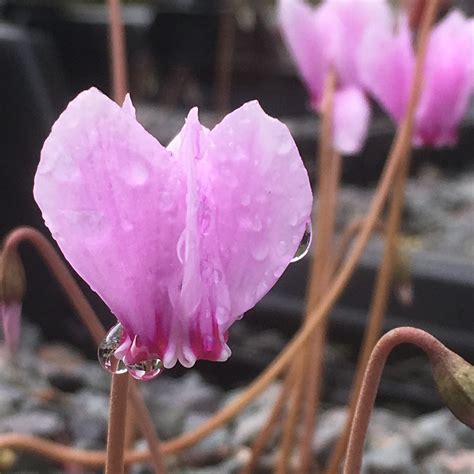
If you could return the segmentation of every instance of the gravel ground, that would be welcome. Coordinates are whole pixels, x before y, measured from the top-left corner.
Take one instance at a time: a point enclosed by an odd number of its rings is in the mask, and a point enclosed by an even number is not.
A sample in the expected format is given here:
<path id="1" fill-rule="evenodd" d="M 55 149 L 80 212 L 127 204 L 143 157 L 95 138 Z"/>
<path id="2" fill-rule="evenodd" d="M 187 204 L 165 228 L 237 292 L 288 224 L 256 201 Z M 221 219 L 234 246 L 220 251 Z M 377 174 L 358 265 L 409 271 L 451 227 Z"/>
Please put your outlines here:
<path id="1" fill-rule="evenodd" d="M 108 396 L 110 377 L 101 370 L 96 362 L 84 359 L 78 351 L 64 345 L 45 343 L 36 327 L 26 324 L 23 335 L 21 351 L 14 361 L 9 361 L 3 352 L 0 359 L 0 433 L 15 432 L 37 435 L 83 448 L 103 448 L 105 444 Z M 414 411 L 412 407 L 400 405 L 395 408 L 387 406 L 378 407 L 373 414 L 368 437 L 363 474 L 416 473 L 439 474 L 458 473 L 468 474 L 474 472 L 474 432 L 457 421 L 446 409 L 424 414 Z M 181 377 L 173 378 L 165 374 L 154 381 L 142 383 L 141 388 L 160 435 L 165 439 L 196 427 L 240 392 L 240 388 L 224 392 L 221 388 L 209 383 L 195 370 L 188 370 Z M 249 457 L 249 447 L 264 422 L 279 391 L 279 383 L 275 383 L 260 397 L 230 423 L 218 429 L 203 441 L 180 455 L 169 459 L 170 473 L 219 474 L 236 473 Z M 330 396 L 319 419 L 313 442 L 314 457 L 321 463 L 325 461 L 331 446 L 342 429 L 345 417 L 345 409 L 331 402 Z M 29 454 L 13 454 L 8 451 L 0 451 L 0 471 L 7 473 L 36 473 L 73 472 L 71 466 L 59 466 Z M 271 441 L 257 472 L 270 472 L 275 459 L 276 436 Z M 129 471 L 135 474 L 152 472 L 147 466 L 136 465 Z M 264 350 L 272 336 L 267 336 L 258 348 L 258 340 L 254 340 L 255 350 Z M 144 440 L 138 439 L 135 446 L 144 447 Z"/>

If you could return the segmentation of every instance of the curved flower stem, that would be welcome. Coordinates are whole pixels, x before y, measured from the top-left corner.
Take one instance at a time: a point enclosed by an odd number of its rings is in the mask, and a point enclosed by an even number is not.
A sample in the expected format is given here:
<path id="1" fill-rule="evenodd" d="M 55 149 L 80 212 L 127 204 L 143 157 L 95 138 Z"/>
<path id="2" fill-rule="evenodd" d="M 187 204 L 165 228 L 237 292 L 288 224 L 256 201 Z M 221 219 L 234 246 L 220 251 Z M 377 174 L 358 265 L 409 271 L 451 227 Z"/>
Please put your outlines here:
<path id="1" fill-rule="evenodd" d="M 20 227 L 10 232 L 5 238 L 2 251 L 6 253 L 11 252 L 16 252 L 20 244 L 25 241 L 31 243 L 36 250 L 46 263 L 55 278 L 59 283 L 82 322 L 87 329 L 95 343 L 99 344 L 105 335 L 105 330 L 70 272 L 46 237 L 37 230 L 30 227 Z"/>
<path id="2" fill-rule="evenodd" d="M 396 257 L 398 241 L 405 196 L 405 186 L 410 164 L 411 153 L 407 149 L 395 179 L 384 235 L 384 252 L 380 268 L 378 273 L 370 309 L 368 321 L 358 362 L 352 385 L 347 418 L 343 432 L 330 455 L 326 474 L 333 474 L 337 473 L 346 449 L 349 436 L 349 432 L 362 384 L 364 373 L 368 363 L 371 352 L 382 332 L 384 317 L 388 303 Z M 419 38 L 415 81 L 422 76 L 422 68 L 430 31 L 438 10 L 440 0 L 433 0 L 425 10 Z"/>
<path id="3" fill-rule="evenodd" d="M 127 414 L 127 399 L 129 380 L 129 374 L 113 374 L 110 395 L 108 432 L 107 439 L 107 454 L 105 466 L 105 474 L 123 474 L 124 470 L 124 459 L 125 437 Z"/>
<path id="4" fill-rule="evenodd" d="M 20 244 L 25 241 L 30 242 L 43 259 L 60 285 L 75 310 L 81 321 L 87 329 L 91 337 L 97 345 L 101 342 L 105 334 L 105 330 L 74 278 L 47 238 L 34 228 L 22 227 L 12 231 L 6 236 L 2 252 L 16 252 Z M 160 441 L 157 436 L 147 408 L 134 382 L 130 386 L 129 395 L 137 421 L 146 440 L 151 450 L 151 459 L 157 473 L 165 473 L 160 447 Z"/>
<path id="5" fill-rule="evenodd" d="M 396 346 L 406 343 L 414 344 L 424 351 L 431 360 L 435 360 L 441 354 L 447 352 L 445 346 L 432 336 L 424 331 L 410 327 L 402 327 L 393 330 L 384 335 L 379 341 L 372 352 L 363 381 L 351 430 L 349 443 L 344 470 L 344 474 L 360 474 L 365 439 L 381 376 L 387 357 Z"/>

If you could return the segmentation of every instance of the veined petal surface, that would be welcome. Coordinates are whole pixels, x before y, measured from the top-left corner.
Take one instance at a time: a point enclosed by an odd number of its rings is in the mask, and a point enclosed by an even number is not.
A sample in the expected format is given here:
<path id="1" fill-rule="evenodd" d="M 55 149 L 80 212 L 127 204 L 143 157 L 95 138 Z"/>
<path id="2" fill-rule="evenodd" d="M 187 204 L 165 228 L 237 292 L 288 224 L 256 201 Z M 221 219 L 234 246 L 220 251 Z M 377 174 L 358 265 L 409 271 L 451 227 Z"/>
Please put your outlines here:
<path id="1" fill-rule="evenodd" d="M 104 300 L 129 333 L 138 335 L 143 344 L 155 344 L 159 340 L 166 341 L 170 331 L 172 309 L 169 294 L 170 284 L 179 281 L 182 270 L 176 251 L 176 243 L 185 225 L 186 172 L 184 164 L 162 146 L 137 123 L 129 110 L 124 110 L 96 89 L 91 89 L 80 94 L 59 118 L 44 145 L 35 181 L 34 194 L 46 223 L 67 259 L 75 269 Z M 157 347 L 161 353 L 166 347 Z"/>
<path id="2" fill-rule="evenodd" d="M 303 0 L 280 0 L 278 8 L 279 23 L 281 27 L 284 40 L 296 64 L 299 73 L 310 93 L 312 105 L 317 109 L 323 92 L 325 79 L 329 68 L 329 58 L 331 47 L 327 42 L 332 40 L 329 27 L 317 13 L 318 10 L 312 7 Z"/>
<path id="3" fill-rule="evenodd" d="M 371 113 L 369 103 L 364 93 L 360 88 L 353 86 L 349 86 L 336 91 L 334 98 L 333 123 L 333 141 L 335 149 L 345 155 L 351 155 L 360 152 L 364 144 L 368 131 Z"/>

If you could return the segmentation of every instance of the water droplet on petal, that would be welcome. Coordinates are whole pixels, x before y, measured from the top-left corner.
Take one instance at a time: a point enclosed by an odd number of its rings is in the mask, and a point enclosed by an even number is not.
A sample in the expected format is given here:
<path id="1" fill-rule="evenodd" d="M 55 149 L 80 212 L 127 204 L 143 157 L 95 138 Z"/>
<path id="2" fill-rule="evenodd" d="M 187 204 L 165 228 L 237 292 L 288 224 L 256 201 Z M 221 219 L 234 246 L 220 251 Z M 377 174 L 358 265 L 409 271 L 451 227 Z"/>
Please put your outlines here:
<path id="1" fill-rule="evenodd" d="M 129 364 L 125 367 L 128 369 L 128 373 L 134 378 L 138 380 L 145 381 L 150 380 L 154 378 L 160 374 L 163 370 L 163 364 L 161 359 L 156 358 L 156 359 L 143 360 L 133 364 Z"/>
<path id="2" fill-rule="evenodd" d="M 127 369 L 123 361 L 115 357 L 115 352 L 123 342 L 125 338 L 125 334 L 122 325 L 119 323 L 111 328 L 98 347 L 98 359 L 102 367 L 109 372 L 113 374 L 122 374 L 127 372 Z"/>
<path id="3" fill-rule="evenodd" d="M 124 169 L 125 176 L 124 177 L 127 183 L 133 186 L 140 186 L 144 184 L 148 181 L 149 173 L 148 165 L 144 161 L 140 161 L 136 160 L 138 161 L 133 161 L 126 167 Z"/>
<path id="4" fill-rule="evenodd" d="M 285 155 L 289 153 L 292 150 L 293 146 L 293 142 L 289 139 L 283 139 L 280 144 L 278 148 L 278 153 L 281 155 Z"/>
<path id="5" fill-rule="evenodd" d="M 308 222 L 307 224 L 302 238 L 295 254 L 295 255 L 291 261 L 293 263 L 298 261 L 305 257 L 309 251 L 312 239 L 312 229 L 311 222 Z"/>
<path id="6" fill-rule="evenodd" d="M 214 283 L 219 283 L 222 279 L 222 272 L 220 270 L 216 269 L 214 269 L 213 272 Z"/>
<path id="7" fill-rule="evenodd" d="M 263 261 L 267 257 L 269 252 L 269 248 L 267 244 L 265 243 L 259 243 L 255 245 L 254 245 L 251 251 L 252 256 L 253 256 L 256 261 Z"/>
<path id="8" fill-rule="evenodd" d="M 244 193 L 241 197 L 241 203 L 243 206 L 247 206 L 249 205 L 251 201 L 251 197 L 250 194 L 246 193 Z"/>
<path id="9" fill-rule="evenodd" d="M 201 232 L 204 236 L 205 235 L 207 234 L 210 227 L 211 222 L 211 218 L 210 211 L 208 207 L 205 207 L 201 210 L 199 218 Z"/>
<path id="10" fill-rule="evenodd" d="M 180 263 L 183 264 L 183 263 L 185 259 L 185 252 L 186 236 L 185 231 L 183 231 L 180 236 L 178 240 L 177 247 L 177 256 Z"/>

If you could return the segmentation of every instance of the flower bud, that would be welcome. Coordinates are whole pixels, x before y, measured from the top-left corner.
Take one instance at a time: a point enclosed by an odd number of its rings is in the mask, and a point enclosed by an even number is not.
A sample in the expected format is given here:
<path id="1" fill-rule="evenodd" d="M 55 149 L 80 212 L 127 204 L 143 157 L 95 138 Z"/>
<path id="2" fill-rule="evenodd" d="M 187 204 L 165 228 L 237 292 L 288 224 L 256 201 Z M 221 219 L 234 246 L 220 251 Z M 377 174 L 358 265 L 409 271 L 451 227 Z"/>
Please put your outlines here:
<path id="1" fill-rule="evenodd" d="M 18 346 L 20 334 L 21 312 L 21 304 L 26 288 L 26 281 L 24 269 L 19 254 L 15 251 L 3 251 L 0 255 L 0 320 L 3 326 L 3 332 L 6 344 L 11 353 L 15 352 Z"/>
<path id="2" fill-rule="evenodd" d="M 16 251 L 3 251 L 0 255 L 0 303 L 9 304 L 14 302 L 19 303 L 22 301 L 26 288 L 26 281 L 24 269 L 20 257 Z"/>
<path id="3" fill-rule="evenodd" d="M 432 361 L 433 371 L 434 377 L 439 391 L 443 399 L 450 410 L 461 422 L 474 429 L 474 366 L 472 365 L 450 350 L 446 349 L 445 353 Z"/>

